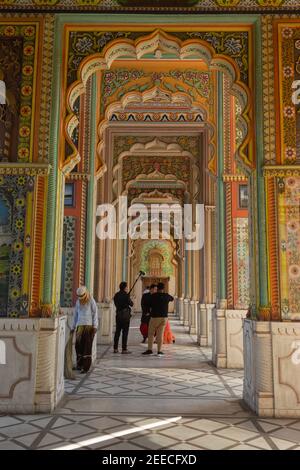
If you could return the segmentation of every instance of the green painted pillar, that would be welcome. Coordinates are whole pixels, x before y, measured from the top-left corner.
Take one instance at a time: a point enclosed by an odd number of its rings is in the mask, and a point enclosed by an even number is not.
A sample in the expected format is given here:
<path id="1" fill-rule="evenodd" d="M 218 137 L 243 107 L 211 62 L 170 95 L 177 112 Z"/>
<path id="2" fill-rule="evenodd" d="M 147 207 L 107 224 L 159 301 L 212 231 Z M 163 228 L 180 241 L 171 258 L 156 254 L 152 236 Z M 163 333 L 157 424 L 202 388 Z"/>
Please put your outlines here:
<path id="1" fill-rule="evenodd" d="M 90 178 L 88 182 L 87 201 L 87 212 L 86 235 L 85 281 L 87 288 L 91 291 L 91 271 L 93 267 L 92 253 L 95 251 L 92 249 L 94 224 L 95 210 L 94 211 L 95 191 L 95 153 L 96 147 L 95 143 L 96 135 L 96 122 L 97 90 L 96 74 L 91 77 L 92 82 L 91 87 L 91 95 L 90 102 L 91 116 L 89 121 L 90 131 L 90 139 L 89 143 L 90 149 L 90 153 L 89 170 Z"/>
<path id="2" fill-rule="evenodd" d="M 218 172 L 217 179 L 218 183 L 217 190 L 217 299 L 222 300 L 226 299 L 226 264 L 225 241 L 225 199 L 223 178 L 224 154 L 224 146 L 223 131 L 224 127 L 223 104 L 223 73 L 218 72 L 217 80 L 218 98 L 218 118 L 217 122 L 218 144 Z"/>
<path id="3" fill-rule="evenodd" d="M 42 303 L 52 305 L 55 300 L 55 291 L 56 287 L 54 267 L 55 259 L 55 242 L 57 234 L 57 229 L 60 215 L 58 212 L 61 206 L 57 201 L 57 191 L 59 187 L 59 180 L 58 152 L 60 125 L 59 119 L 60 113 L 60 83 L 62 60 L 62 56 L 63 52 L 61 47 L 62 39 L 62 27 L 58 20 L 56 20 L 55 33 L 54 53 L 53 58 L 53 76 L 52 101 L 50 125 L 49 154 L 49 162 L 51 166 L 50 173 L 48 177 L 47 209 L 46 222 L 45 256 Z M 60 254 L 57 254 L 59 259 L 61 259 Z"/>
<path id="4" fill-rule="evenodd" d="M 257 233 L 258 249 L 256 255 L 258 258 L 257 262 L 258 270 L 258 285 L 259 293 L 256 294 L 259 305 L 263 307 L 269 305 L 268 279 L 267 235 L 266 226 L 266 197 L 264 177 L 262 175 L 262 167 L 264 163 L 263 130 L 263 82 L 262 75 L 261 20 L 262 19 L 258 18 L 255 25 L 255 74 L 258 78 L 255 90 L 255 109 L 256 137 L 256 160 L 257 164 L 256 179 L 257 203 L 256 205 L 257 211 L 255 215 L 255 224 L 254 229 Z"/>

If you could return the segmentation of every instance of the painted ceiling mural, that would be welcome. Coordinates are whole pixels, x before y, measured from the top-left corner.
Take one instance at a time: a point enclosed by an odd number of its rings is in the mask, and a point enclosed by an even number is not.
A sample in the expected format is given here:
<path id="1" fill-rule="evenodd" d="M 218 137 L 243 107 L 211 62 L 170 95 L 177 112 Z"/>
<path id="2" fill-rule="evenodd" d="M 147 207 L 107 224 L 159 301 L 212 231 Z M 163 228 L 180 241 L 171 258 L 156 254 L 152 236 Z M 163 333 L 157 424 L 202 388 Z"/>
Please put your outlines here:
<path id="1" fill-rule="evenodd" d="M 299 4 L 294 0 L 21 0 L 0 0 L 1 7 L 5 9 L 16 10 L 32 9 L 53 11 L 107 11 L 107 10 L 119 12 L 123 10 L 142 11 L 161 10 L 174 7 L 182 10 L 195 11 L 213 11 L 217 10 L 226 11 L 245 11 L 292 10 L 299 10 Z"/>

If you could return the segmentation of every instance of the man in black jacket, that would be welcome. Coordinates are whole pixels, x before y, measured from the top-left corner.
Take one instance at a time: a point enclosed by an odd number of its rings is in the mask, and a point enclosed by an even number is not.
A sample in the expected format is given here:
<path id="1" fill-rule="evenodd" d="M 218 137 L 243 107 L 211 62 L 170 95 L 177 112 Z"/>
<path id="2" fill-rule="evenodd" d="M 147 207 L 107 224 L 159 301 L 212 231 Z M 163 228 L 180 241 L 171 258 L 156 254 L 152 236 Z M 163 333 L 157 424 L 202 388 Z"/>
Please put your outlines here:
<path id="1" fill-rule="evenodd" d="M 149 291 L 144 293 L 142 296 L 141 301 L 142 314 L 141 319 L 141 325 L 140 329 L 143 335 L 143 343 L 145 343 L 148 336 L 148 328 L 150 320 L 150 302 L 152 294 L 156 292 L 157 288 L 156 284 L 151 284 Z"/>
<path id="2" fill-rule="evenodd" d="M 130 323 L 131 311 L 130 307 L 134 305 L 133 304 L 128 293 L 127 282 L 121 282 L 119 286 L 120 290 L 115 294 L 114 299 L 114 303 L 116 307 L 116 329 L 114 339 L 114 353 L 118 353 L 118 345 L 121 332 L 122 330 L 122 354 L 130 354 L 130 351 L 127 350 L 127 342 Z"/>
<path id="3" fill-rule="evenodd" d="M 159 283 L 157 287 L 157 292 L 151 295 L 150 302 L 150 315 L 151 317 L 149 325 L 148 338 L 148 350 L 141 354 L 146 355 L 152 355 L 153 351 L 152 350 L 155 332 L 156 332 L 157 346 L 157 356 L 163 356 L 161 349 L 163 342 L 163 337 L 164 329 L 166 325 L 168 317 L 168 304 L 175 299 L 167 293 L 164 293 L 164 283 Z"/>

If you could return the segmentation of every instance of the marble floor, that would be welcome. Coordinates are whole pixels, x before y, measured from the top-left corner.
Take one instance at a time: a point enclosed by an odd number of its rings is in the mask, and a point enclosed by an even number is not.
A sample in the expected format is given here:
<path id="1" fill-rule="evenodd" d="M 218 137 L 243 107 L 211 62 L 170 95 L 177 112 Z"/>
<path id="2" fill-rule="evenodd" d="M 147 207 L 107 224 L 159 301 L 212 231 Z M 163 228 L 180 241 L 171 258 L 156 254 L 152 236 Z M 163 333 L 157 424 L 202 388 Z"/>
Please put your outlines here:
<path id="1" fill-rule="evenodd" d="M 67 381 L 65 399 L 53 415 L 34 415 L 0 416 L 0 449 L 60 449 L 145 450 L 170 449 L 174 450 L 225 449 L 243 450 L 300 449 L 300 419 L 260 419 L 248 410 L 242 402 L 242 370 L 216 369 L 211 362 L 211 352 L 209 348 L 198 348 L 194 339 L 176 319 L 172 319 L 171 324 L 176 337 L 176 343 L 164 347 L 165 357 L 141 356 L 146 347 L 141 341 L 138 318 L 133 318 L 128 344 L 132 355 L 113 354 L 112 347 L 104 346 L 100 348 L 97 364 L 87 375 L 77 375 L 75 381 Z"/>

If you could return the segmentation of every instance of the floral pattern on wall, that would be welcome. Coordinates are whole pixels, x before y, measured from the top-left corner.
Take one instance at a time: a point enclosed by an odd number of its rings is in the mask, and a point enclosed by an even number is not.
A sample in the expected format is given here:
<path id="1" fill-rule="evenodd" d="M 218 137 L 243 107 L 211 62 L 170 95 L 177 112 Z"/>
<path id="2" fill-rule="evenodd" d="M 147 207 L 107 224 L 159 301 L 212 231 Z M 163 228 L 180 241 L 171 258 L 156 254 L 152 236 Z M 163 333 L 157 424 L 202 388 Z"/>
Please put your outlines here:
<path id="1" fill-rule="evenodd" d="M 300 22 L 289 23 L 285 22 L 283 25 L 279 25 L 278 30 L 278 38 L 280 46 L 279 51 L 279 58 L 280 90 L 281 122 L 281 136 L 282 140 L 281 145 L 281 161 L 285 164 L 291 164 L 300 163 L 300 104 L 294 104 L 292 100 L 293 88 L 293 82 L 300 79 Z"/>
<path id="2" fill-rule="evenodd" d="M 25 234 L 26 204 L 26 199 L 27 193 L 33 191 L 34 185 L 34 178 L 26 176 L 0 176 L 0 195 L 11 202 L 12 209 L 11 230 L 11 246 L 9 262 L 8 298 L 6 311 L 1 311 L 1 316 L 5 316 L 18 317 L 20 314 L 24 315 L 28 314 L 27 298 L 22 295 L 24 246 L 30 246 L 31 240 Z"/>
<path id="3" fill-rule="evenodd" d="M 127 93 L 133 91 L 143 92 L 155 86 L 162 88 L 172 92 L 184 92 L 190 94 L 195 101 L 200 97 L 209 99 L 210 95 L 210 73 L 192 69 L 180 70 L 171 70 L 167 72 L 145 72 L 139 69 L 117 69 L 103 72 L 102 86 L 101 113 L 103 113 L 110 98 L 114 96 L 114 100 L 119 100 Z M 134 84 L 126 88 L 125 84 L 134 81 Z"/>
<path id="4" fill-rule="evenodd" d="M 76 218 L 71 216 L 64 216 L 63 244 L 63 259 L 62 266 L 61 289 L 61 305 L 65 307 L 72 307 L 73 303 L 73 289 L 74 273 L 75 251 L 75 234 Z"/>
<path id="5" fill-rule="evenodd" d="M 149 35 L 149 31 L 78 31 L 74 30 L 69 33 L 68 73 L 68 86 L 76 80 L 78 67 L 84 58 L 90 55 L 101 52 L 108 43 L 116 39 L 123 38 L 134 40 L 144 36 Z M 249 75 L 249 35 L 248 31 L 212 31 L 174 32 L 168 34 L 180 38 L 182 41 L 194 38 L 206 41 L 211 45 L 218 54 L 225 54 L 232 58 L 240 69 L 242 81 L 248 84 Z"/>
<path id="6" fill-rule="evenodd" d="M 234 307 L 238 309 L 245 309 L 249 307 L 250 301 L 250 293 L 249 288 L 250 282 L 249 259 L 249 237 L 248 218 L 233 218 L 233 236 L 234 258 L 235 279 L 237 279 L 237 286 L 235 286 Z"/>
<path id="7" fill-rule="evenodd" d="M 0 21 L 0 69 L 4 74 L 4 81 L 7 81 L 7 87 L 10 94 L 15 95 L 11 104 L 12 109 L 16 108 L 15 112 L 18 114 L 18 128 L 15 138 L 17 142 L 13 142 L 15 155 L 11 156 L 11 160 L 15 161 L 26 162 L 32 160 L 33 145 L 32 138 L 34 130 L 34 108 L 33 108 L 35 92 L 36 70 L 35 64 L 37 57 L 38 23 L 28 22 L 9 23 Z"/>
<path id="8" fill-rule="evenodd" d="M 279 232 L 280 254 L 280 259 L 281 303 L 281 311 L 283 319 L 300 319 L 300 178 L 289 177 L 283 181 L 279 179 L 279 184 L 281 189 L 279 195 Z"/>

